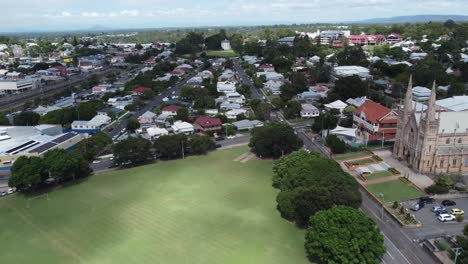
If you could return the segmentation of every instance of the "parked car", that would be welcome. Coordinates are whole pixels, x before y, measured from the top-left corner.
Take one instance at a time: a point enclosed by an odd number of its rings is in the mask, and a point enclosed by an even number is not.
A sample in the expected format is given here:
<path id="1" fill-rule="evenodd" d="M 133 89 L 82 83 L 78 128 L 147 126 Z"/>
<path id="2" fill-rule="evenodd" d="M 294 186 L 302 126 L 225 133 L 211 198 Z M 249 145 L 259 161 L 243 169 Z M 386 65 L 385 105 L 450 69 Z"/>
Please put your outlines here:
<path id="1" fill-rule="evenodd" d="M 454 221 L 456 219 L 454 215 L 450 214 L 442 214 L 438 216 L 438 220 L 442 222 L 450 221 Z"/>
<path id="2" fill-rule="evenodd" d="M 435 213 L 435 212 L 442 211 L 446 211 L 446 208 L 441 206 L 435 206 L 431 208 L 431 211 Z"/>
<path id="3" fill-rule="evenodd" d="M 6 196 L 7 194 L 8 193 L 4 191 L 0 193 L 0 196 Z"/>
<path id="4" fill-rule="evenodd" d="M 8 195 L 9 194 L 15 193 L 14 192 L 13 188 L 9 188 L 7 191 Z"/>
<path id="5" fill-rule="evenodd" d="M 417 202 L 413 204 L 412 204 L 410 208 L 413 211 L 418 211 L 423 208 L 424 208 L 425 204 L 422 202 Z"/>
<path id="6" fill-rule="evenodd" d="M 451 214 L 454 215 L 463 215 L 464 213 L 464 211 L 460 209 L 456 208 L 452 208 L 454 209 L 451 209 Z"/>
<path id="7" fill-rule="evenodd" d="M 455 206 L 456 204 L 456 202 L 451 200 L 443 200 L 441 204 L 444 206 Z"/>
<path id="8" fill-rule="evenodd" d="M 422 202 L 424 202 L 426 204 L 430 204 L 434 203 L 435 199 L 427 196 L 423 197 L 420 197 L 419 201 Z"/>
<path id="9" fill-rule="evenodd" d="M 438 216 L 442 214 L 449 214 L 449 212 L 445 210 L 441 210 L 443 211 L 437 211 L 435 212 L 436 216 Z"/>

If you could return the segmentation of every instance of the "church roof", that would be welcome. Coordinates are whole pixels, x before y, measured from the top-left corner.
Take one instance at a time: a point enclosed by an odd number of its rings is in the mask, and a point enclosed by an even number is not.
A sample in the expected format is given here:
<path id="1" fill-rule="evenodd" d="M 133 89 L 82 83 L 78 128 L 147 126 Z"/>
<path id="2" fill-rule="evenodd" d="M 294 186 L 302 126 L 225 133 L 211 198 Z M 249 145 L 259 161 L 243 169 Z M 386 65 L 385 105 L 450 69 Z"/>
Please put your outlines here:
<path id="1" fill-rule="evenodd" d="M 392 111 L 391 109 L 381 105 L 371 100 L 368 100 L 353 112 L 357 115 L 360 115 L 362 111 L 363 112 L 365 113 L 366 119 L 373 123 L 376 123 L 381 119 L 387 115 Z"/>
<path id="2" fill-rule="evenodd" d="M 458 132 L 462 133 L 468 130 L 468 122 L 465 121 L 468 120 L 468 112 L 441 112 L 440 115 L 440 120 L 439 133 L 451 133 Z M 418 124 L 420 123 L 421 117 L 423 115 L 425 116 L 426 113 L 415 113 L 415 117 Z"/>

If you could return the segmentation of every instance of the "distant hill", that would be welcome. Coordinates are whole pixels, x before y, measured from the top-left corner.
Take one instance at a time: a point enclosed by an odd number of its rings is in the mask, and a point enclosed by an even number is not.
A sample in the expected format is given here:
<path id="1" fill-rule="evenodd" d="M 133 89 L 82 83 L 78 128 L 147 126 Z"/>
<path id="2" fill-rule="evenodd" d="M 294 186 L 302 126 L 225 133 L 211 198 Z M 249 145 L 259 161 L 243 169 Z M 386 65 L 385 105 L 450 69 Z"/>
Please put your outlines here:
<path id="1" fill-rule="evenodd" d="M 468 21 L 468 16 L 460 15 L 416 15 L 412 16 L 399 16 L 384 18 L 376 18 L 357 21 L 353 21 L 356 23 L 375 24 L 385 24 L 406 23 L 426 22 L 433 21 L 445 21 L 451 19 L 455 21 Z"/>

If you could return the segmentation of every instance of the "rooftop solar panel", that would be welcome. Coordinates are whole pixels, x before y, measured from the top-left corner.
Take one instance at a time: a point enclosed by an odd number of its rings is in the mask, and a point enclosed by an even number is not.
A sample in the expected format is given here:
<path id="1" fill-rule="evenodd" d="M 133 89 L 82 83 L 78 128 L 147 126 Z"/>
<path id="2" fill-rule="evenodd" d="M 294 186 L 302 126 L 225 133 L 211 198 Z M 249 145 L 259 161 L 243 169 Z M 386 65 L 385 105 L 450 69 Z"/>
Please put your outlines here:
<path id="1" fill-rule="evenodd" d="M 47 143 L 42 145 L 36 148 L 29 151 L 29 153 L 42 153 L 48 150 L 57 145 L 57 144 L 50 142 Z"/>

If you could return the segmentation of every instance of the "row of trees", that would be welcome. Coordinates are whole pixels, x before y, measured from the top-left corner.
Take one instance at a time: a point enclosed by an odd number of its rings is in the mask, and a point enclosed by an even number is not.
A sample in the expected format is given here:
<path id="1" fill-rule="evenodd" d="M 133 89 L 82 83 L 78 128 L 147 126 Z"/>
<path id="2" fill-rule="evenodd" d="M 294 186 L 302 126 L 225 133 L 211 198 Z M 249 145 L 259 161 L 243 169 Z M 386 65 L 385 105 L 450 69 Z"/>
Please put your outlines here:
<path id="1" fill-rule="evenodd" d="M 379 259 L 385 252 L 383 238 L 374 221 L 356 209 L 361 205 L 361 197 L 356 180 L 342 170 L 338 163 L 330 159 L 322 157 L 316 153 L 308 153 L 304 151 L 297 151 L 274 162 L 273 186 L 281 191 L 277 196 L 277 208 L 283 217 L 296 223 L 299 227 L 308 228 L 305 237 L 305 248 L 309 258 L 312 262 L 323 263 L 379 263 Z"/>
<path id="2" fill-rule="evenodd" d="M 156 157 L 168 160 L 183 157 L 186 155 L 199 155 L 206 154 L 209 150 L 213 149 L 215 145 L 212 139 L 207 136 L 193 135 L 188 136 L 184 134 L 179 134 L 173 135 L 162 136 L 155 140 L 154 145 L 148 140 L 138 137 L 131 137 L 125 140 L 123 140 L 113 145 L 114 160 L 116 164 L 125 165 L 132 165 L 132 166 L 144 163 Z"/>
<path id="3" fill-rule="evenodd" d="M 88 176 L 91 174 L 91 170 L 87 161 L 81 156 L 62 149 L 54 149 L 44 153 L 44 158 L 21 156 L 15 162 L 11 170 L 11 176 L 8 183 L 10 187 L 15 187 L 19 190 L 25 192 L 34 191 L 45 185 L 47 180 L 52 180 L 58 183 L 69 181 Z"/>

